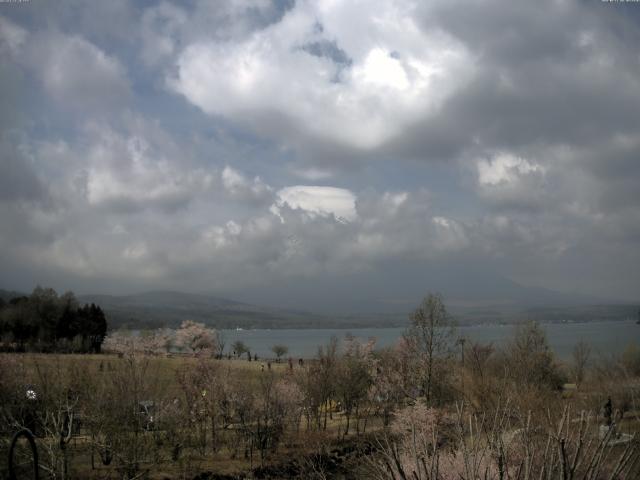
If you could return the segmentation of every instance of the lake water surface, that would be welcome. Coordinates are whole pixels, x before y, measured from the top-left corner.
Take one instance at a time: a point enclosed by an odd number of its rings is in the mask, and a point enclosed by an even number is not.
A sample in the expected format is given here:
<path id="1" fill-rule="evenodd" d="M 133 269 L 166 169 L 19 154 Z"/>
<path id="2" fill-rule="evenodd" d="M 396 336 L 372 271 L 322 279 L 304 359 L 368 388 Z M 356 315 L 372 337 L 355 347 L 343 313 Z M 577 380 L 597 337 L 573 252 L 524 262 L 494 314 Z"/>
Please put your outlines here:
<path id="1" fill-rule="evenodd" d="M 334 334 L 341 340 L 348 333 L 362 340 L 376 338 L 376 347 L 384 347 L 394 345 L 405 330 L 404 328 L 361 328 L 357 329 L 290 329 L 222 330 L 228 348 L 235 340 L 241 340 L 250 348 L 251 352 L 261 357 L 274 357 L 270 347 L 276 344 L 286 345 L 289 349 L 289 356 L 296 358 L 300 357 L 307 358 L 313 357 L 317 352 L 318 346 L 326 344 Z M 640 343 L 640 327 L 633 320 L 625 321 L 543 324 L 550 346 L 559 357 L 566 360 L 570 358 L 574 345 L 581 340 L 591 344 L 593 356 L 621 353 L 627 345 L 633 342 Z M 505 343 L 513 336 L 514 325 L 479 325 L 458 327 L 455 335 L 486 343 L 491 342 L 497 347 Z"/>

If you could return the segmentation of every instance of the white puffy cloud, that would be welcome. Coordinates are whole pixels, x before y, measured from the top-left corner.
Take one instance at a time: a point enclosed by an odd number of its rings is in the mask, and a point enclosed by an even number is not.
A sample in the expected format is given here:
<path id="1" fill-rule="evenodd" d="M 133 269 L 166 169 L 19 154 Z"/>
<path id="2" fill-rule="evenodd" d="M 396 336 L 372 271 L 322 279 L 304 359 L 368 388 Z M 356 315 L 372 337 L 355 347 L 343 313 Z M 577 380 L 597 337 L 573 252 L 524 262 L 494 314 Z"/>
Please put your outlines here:
<path id="1" fill-rule="evenodd" d="M 248 123 L 262 133 L 273 135 L 285 142 L 297 142 L 296 136 L 319 139 L 362 149 L 373 148 L 398 135 L 403 129 L 423 116 L 435 113 L 442 102 L 465 81 L 474 61 L 461 44 L 439 29 L 421 30 L 412 16 L 413 2 L 378 2 L 361 9 L 348 23 L 344 22 L 353 6 L 335 2 L 301 2 L 287 12 L 281 20 L 234 42 L 214 39 L 195 41 L 184 48 L 177 58 L 175 74 L 169 78 L 169 86 L 208 114 L 225 116 L 237 122 Z M 367 32 L 362 40 L 353 36 L 356 31 Z"/>
<path id="2" fill-rule="evenodd" d="M 432 259 L 452 253 L 463 251 L 469 247 L 467 228 L 460 222 L 448 216 L 439 215 L 431 203 L 429 192 L 419 190 L 412 192 L 407 191 L 378 193 L 369 191 L 358 198 L 357 208 L 359 219 L 354 242 L 348 246 L 349 255 L 369 261 L 378 261 L 384 259 L 410 259 L 423 260 Z"/>
<path id="3" fill-rule="evenodd" d="M 216 179 L 214 172 L 196 169 L 187 164 L 181 165 L 180 159 L 175 157 L 177 149 L 170 144 L 156 143 L 146 137 L 142 131 L 131 130 L 120 133 L 103 124 L 97 124 L 90 127 L 87 134 L 88 148 L 82 152 L 82 163 L 76 165 L 84 181 L 79 186 L 84 190 L 88 204 L 123 211 L 135 211 L 150 207 L 170 211 L 183 207 L 199 192 L 203 192 L 212 187 Z"/>
<path id="4" fill-rule="evenodd" d="M 256 26 L 256 21 L 262 17 L 269 18 L 275 15 L 275 4 L 269 0 L 241 0 L 214 2 L 203 0 L 197 0 L 188 6 L 164 0 L 145 8 L 140 21 L 141 57 L 145 65 L 153 67 L 164 67 L 188 44 L 207 38 L 226 40 L 241 37 L 250 33 Z"/>
<path id="5" fill-rule="evenodd" d="M 489 160 L 482 160 L 477 163 L 479 178 L 478 176 L 479 183 L 483 186 L 494 186 L 512 183 L 517 181 L 524 176 L 535 174 L 545 174 L 545 169 L 542 165 L 531 162 L 524 158 L 507 153 L 501 153 Z"/>
<path id="6" fill-rule="evenodd" d="M 223 168 L 203 161 L 192 155 L 160 126 L 139 116 L 125 116 L 118 127 L 104 121 L 91 121 L 86 124 L 74 142 L 60 140 L 27 143 L 20 148 L 30 153 L 34 165 L 58 206 L 62 208 L 83 206 L 120 214 L 137 214 L 148 211 L 170 215 L 198 203 L 196 215 L 211 215 L 211 207 L 203 207 L 217 201 L 223 209 L 230 205 L 245 205 L 250 210 L 271 205 L 274 198 L 273 189 L 258 176 L 250 177 L 241 171 L 228 165 Z"/>
<path id="7" fill-rule="evenodd" d="M 346 189 L 326 186 L 308 186 L 298 185 L 283 188 L 277 192 L 277 196 L 276 209 L 285 205 L 294 209 L 299 209 L 305 212 L 315 215 L 333 215 L 338 221 L 353 221 L 357 216 L 355 207 L 356 197 L 352 192 Z"/>
<path id="8" fill-rule="evenodd" d="M 215 281 L 229 284 L 266 284 L 273 278 L 313 277 L 324 274 L 345 274 L 366 271 L 386 261 L 407 260 L 425 261 L 465 251 L 470 247 L 469 234 L 466 226 L 452 218 L 435 214 L 427 199 L 427 192 L 380 192 L 366 191 L 359 195 L 344 189 L 329 187 L 296 186 L 283 189 L 277 192 L 278 201 L 270 214 L 258 214 L 244 220 L 233 219 L 203 227 L 198 239 L 175 261 L 183 265 L 199 266 L 217 272 Z M 350 214 L 349 220 L 345 221 L 344 214 Z"/>
<path id="9" fill-rule="evenodd" d="M 482 159 L 476 162 L 477 174 L 477 186 L 480 195 L 494 206 L 521 209 L 537 208 L 542 204 L 548 202 L 551 198 L 546 191 L 548 189 L 547 178 L 548 167 L 535 161 L 507 152 L 500 152 L 488 159 Z"/>

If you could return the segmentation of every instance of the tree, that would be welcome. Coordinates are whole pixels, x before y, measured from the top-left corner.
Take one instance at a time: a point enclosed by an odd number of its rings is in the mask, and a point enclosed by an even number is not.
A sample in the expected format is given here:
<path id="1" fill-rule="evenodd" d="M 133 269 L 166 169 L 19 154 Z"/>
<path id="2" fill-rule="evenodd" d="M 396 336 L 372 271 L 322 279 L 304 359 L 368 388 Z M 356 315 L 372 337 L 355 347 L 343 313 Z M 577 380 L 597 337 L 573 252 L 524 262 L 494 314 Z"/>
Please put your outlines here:
<path id="1" fill-rule="evenodd" d="M 247 346 L 243 341 L 239 340 L 235 341 L 231 346 L 231 347 L 238 358 L 239 358 L 244 354 L 248 352 L 249 350 Z"/>
<path id="2" fill-rule="evenodd" d="M 622 364 L 629 374 L 635 376 L 640 376 L 640 349 L 636 343 L 630 343 L 626 348 L 622 355 Z"/>
<path id="3" fill-rule="evenodd" d="M 127 354 L 132 354 L 138 349 L 137 344 L 139 340 L 128 331 L 122 329 L 114 331 L 107 335 L 104 341 L 103 346 L 104 351 L 110 353 L 115 353 L 120 355 Z"/>
<path id="4" fill-rule="evenodd" d="M 303 411 L 305 415 L 307 430 L 315 426 L 319 430 L 321 427 L 321 406 L 325 400 L 325 396 L 326 390 L 319 380 L 322 378 L 321 370 L 321 366 L 319 362 L 309 362 L 305 368 L 295 374 L 294 378 L 298 388 L 302 394 L 302 401 Z"/>
<path id="5" fill-rule="evenodd" d="M 367 458 L 373 468 L 371 478 L 382 480 L 492 480 L 548 478 L 560 479 L 609 478 L 638 478 L 638 448 L 632 441 L 613 449 L 610 441 L 613 429 L 598 441 L 600 425 L 583 412 L 579 417 L 567 406 L 539 421 L 528 412 L 503 406 L 493 415 L 482 415 L 465 411 L 461 404 L 453 415 L 417 404 L 398 411 L 389 432 L 380 439 L 378 453 Z"/>
<path id="6" fill-rule="evenodd" d="M 0 333 L 3 343 L 16 344 L 18 350 L 29 348 L 39 351 L 88 352 L 99 352 L 107 330 L 107 319 L 99 306 L 93 304 L 80 307 L 72 292 L 67 292 L 59 297 L 54 289 L 37 287 L 30 296 L 13 298 L 3 310 L 0 320 Z"/>
<path id="7" fill-rule="evenodd" d="M 413 356 L 418 369 L 419 383 L 428 404 L 431 402 L 435 383 L 440 383 L 445 380 L 446 370 L 439 367 L 451 356 L 454 331 L 453 323 L 446 309 L 441 295 L 429 293 L 423 300 L 411 317 L 411 324 L 404 336 L 407 347 Z"/>
<path id="8" fill-rule="evenodd" d="M 247 418 L 252 420 L 244 423 L 244 428 L 251 440 L 251 449 L 257 447 L 260 452 L 262 465 L 268 450 L 275 450 L 283 434 L 286 423 L 287 404 L 285 399 L 281 396 L 282 390 L 277 388 L 278 381 L 276 375 L 272 372 L 266 372 L 261 375 L 255 388 L 251 415 Z"/>
<path id="9" fill-rule="evenodd" d="M 78 311 L 80 327 L 76 335 L 81 335 L 83 344 L 86 345 L 85 349 L 96 353 L 100 353 L 101 347 L 107 332 L 107 324 L 105 316 L 101 308 L 93 303 L 91 305 L 87 305 Z"/>
<path id="10" fill-rule="evenodd" d="M 324 416 L 323 429 L 326 430 L 327 426 L 327 417 L 330 411 L 331 401 L 336 393 L 336 372 L 338 356 L 338 337 L 332 336 L 326 346 L 319 346 L 318 351 L 319 366 L 315 369 L 317 385 L 316 389 L 320 396 L 320 405 L 324 405 Z M 320 426 L 318 414 L 318 429 Z"/>
<path id="11" fill-rule="evenodd" d="M 195 322 L 190 320 L 187 320 L 182 323 L 180 328 L 176 332 L 176 344 L 177 346 L 195 354 L 199 354 L 209 350 L 213 354 L 217 354 L 218 344 L 216 331 L 205 326 L 204 324 Z"/>
<path id="12" fill-rule="evenodd" d="M 401 403 L 405 396 L 406 387 L 404 384 L 405 379 L 403 375 L 402 358 L 393 348 L 386 348 L 377 353 L 375 363 L 375 375 L 370 393 L 372 402 L 376 407 L 378 414 L 382 416 L 384 427 L 388 426 L 394 409 Z"/>
<path id="13" fill-rule="evenodd" d="M 80 362 L 62 362 L 58 358 L 44 362 L 34 361 L 38 407 L 37 412 L 37 424 L 44 436 L 56 441 L 42 442 L 44 462 L 40 463 L 40 468 L 47 472 L 53 478 L 58 478 L 62 480 L 69 478 L 69 466 L 73 452 L 69 447 L 73 435 L 77 433 L 77 416 L 82 398 L 85 394 L 90 381 L 86 363 Z"/>
<path id="14" fill-rule="evenodd" d="M 288 347 L 284 345 L 279 344 L 272 346 L 271 351 L 276 355 L 278 363 L 280 360 L 280 358 L 288 353 Z"/>
<path id="15" fill-rule="evenodd" d="M 573 361 L 572 367 L 571 369 L 574 382 L 579 385 L 583 382 L 591 351 L 590 345 L 583 341 L 579 341 L 575 346 L 572 353 Z"/>
<path id="16" fill-rule="evenodd" d="M 136 350 L 139 350 L 146 354 L 157 355 L 165 355 L 170 352 L 173 343 L 174 333 L 171 329 L 159 329 L 147 332 L 142 331 L 137 339 L 138 343 Z"/>
<path id="17" fill-rule="evenodd" d="M 553 354 L 548 344 L 545 332 L 537 322 L 531 321 L 517 327 L 508 349 L 508 356 L 507 361 L 512 377 L 518 384 L 536 388 L 545 387 L 553 389 L 558 389 L 562 387 L 563 379 Z"/>
<path id="18" fill-rule="evenodd" d="M 337 397 L 340 401 L 344 410 L 346 421 L 346 425 L 344 435 L 349 435 L 350 421 L 353 413 L 355 413 L 356 421 L 356 428 L 359 434 L 359 410 L 362 403 L 366 398 L 372 382 L 371 369 L 372 371 L 371 352 L 375 341 L 363 346 L 352 337 L 347 337 L 346 342 L 346 351 L 344 356 L 340 360 L 337 365 L 336 372 L 336 391 Z"/>
<path id="19" fill-rule="evenodd" d="M 472 341 L 468 341 L 464 348 L 465 365 L 462 374 L 465 379 L 465 390 L 463 391 L 464 397 L 480 410 L 485 410 L 490 408 L 494 405 L 494 401 L 499 395 L 499 387 L 495 382 L 502 372 L 498 372 L 491 370 L 494 365 L 493 359 L 495 350 L 491 343 L 487 344 Z M 496 356 L 501 357 L 500 352 Z"/>
<path id="20" fill-rule="evenodd" d="M 38 322 L 38 332 L 37 337 L 40 342 L 51 343 L 55 338 L 55 332 L 58 319 L 61 314 L 61 305 L 57 293 L 51 288 L 44 288 L 37 286 L 33 291 L 29 299 L 31 305 L 35 312 Z"/>

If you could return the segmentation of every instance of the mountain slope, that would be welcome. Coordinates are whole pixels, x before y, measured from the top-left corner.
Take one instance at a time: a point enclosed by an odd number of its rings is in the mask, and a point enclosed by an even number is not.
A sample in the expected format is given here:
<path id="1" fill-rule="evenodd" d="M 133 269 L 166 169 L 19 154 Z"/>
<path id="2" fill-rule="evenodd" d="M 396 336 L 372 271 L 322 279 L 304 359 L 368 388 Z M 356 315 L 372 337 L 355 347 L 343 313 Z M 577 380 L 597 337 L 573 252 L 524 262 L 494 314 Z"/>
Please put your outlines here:
<path id="1" fill-rule="evenodd" d="M 150 327 L 166 326 L 175 327 L 186 319 L 202 322 L 220 328 L 279 328 L 309 326 L 337 326 L 324 316 L 304 312 L 288 311 L 266 307 L 261 307 L 212 296 L 171 291 L 152 291 L 133 295 L 118 296 L 108 295 L 83 295 L 78 298 L 83 303 L 95 303 L 100 305 L 109 317 L 111 326 Z"/>
<path id="2" fill-rule="evenodd" d="M 398 288 L 399 282 L 392 281 L 397 271 L 390 265 L 387 282 L 363 275 L 352 275 L 349 289 L 344 288 L 344 277 L 340 281 L 327 277 L 319 284 L 298 279 L 294 282 L 276 282 L 258 289 L 242 291 L 242 302 L 218 296 L 170 291 L 151 291 L 129 295 L 78 295 L 80 303 L 94 303 L 101 306 L 107 315 L 110 328 L 127 327 L 137 329 L 141 328 L 176 327 L 183 321 L 189 319 L 220 328 L 343 328 L 404 326 L 423 295 L 430 291 L 442 293 L 448 309 L 461 324 L 486 323 L 512 323 L 529 319 L 546 322 L 636 319 L 638 306 L 627 303 L 607 301 L 582 295 L 567 294 L 537 287 L 527 287 L 500 276 L 466 270 L 455 270 L 443 268 L 414 269 L 403 268 L 404 275 L 411 274 L 410 288 Z M 0 289 L 0 296 L 4 301 L 23 294 Z"/>
<path id="3" fill-rule="evenodd" d="M 384 273 L 365 271 L 342 275 L 319 275 L 312 278 L 285 279 L 232 294 L 237 300 L 263 305 L 277 306 L 288 309 L 301 308 L 328 315 L 351 314 L 355 315 L 409 313 L 416 307 L 422 297 L 429 292 L 441 292 L 448 307 L 463 307 L 494 306 L 512 308 L 545 307 L 565 307 L 569 306 L 623 303 L 586 295 L 559 292 L 546 288 L 525 286 L 505 277 L 477 266 L 469 265 L 462 266 L 443 263 L 434 263 L 427 266 L 396 262 L 390 262 L 379 267 Z"/>
<path id="4" fill-rule="evenodd" d="M 3 301 L 7 302 L 13 298 L 24 296 L 25 294 L 16 291 L 12 291 L 0 289 L 0 297 Z"/>

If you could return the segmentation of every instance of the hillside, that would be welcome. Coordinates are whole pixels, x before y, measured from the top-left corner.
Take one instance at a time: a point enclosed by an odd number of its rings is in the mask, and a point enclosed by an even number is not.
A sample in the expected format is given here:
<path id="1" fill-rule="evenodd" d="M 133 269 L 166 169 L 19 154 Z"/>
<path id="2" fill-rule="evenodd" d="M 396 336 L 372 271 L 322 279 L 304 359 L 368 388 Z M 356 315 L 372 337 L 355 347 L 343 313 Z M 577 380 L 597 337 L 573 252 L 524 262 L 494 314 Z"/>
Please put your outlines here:
<path id="1" fill-rule="evenodd" d="M 292 309 L 282 309 L 232 300 L 218 296 L 170 291 L 150 291 L 137 294 L 117 296 L 101 294 L 79 295 L 78 300 L 82 303 L 96 303 L 105 311 L 111 329 L 122 327 L 139 328 L 177 327 L 182 321 L 188 319 L 225 329 L 244 328 L 276 329 L 281 328 L 348 328 L 371 327 L 405 327 L 412 309 L 403 305 L 397 307 L 396 311 L 349 314 L 313 313 Z M 552 301 L 549 306 L 520 304 L 485 304 L 472 302 L 454 302 L 448 304 L 449 311 L 460 325 L 480 324 L 506 324 L 534 320 L 543 323 L 629 320 L 637 318 L 638 306 L 630 304 L 571 304 L 567 301 L 555 306 Z M 25 293 L 0 289 L 0 297 L 5 301 Z"/>
<path id="2" fill-rule="evenodd" d="M 263 307 L 212 296 L 171 291 L 152 291 L 138 294 L 121 296 L 105 295 L 80 295 L 79 301 L 99 304 L 107 313 L 112 329 L 120 326 L 137 327 L 176 327 L 185 319 L 195 320 L 219 328 L 262 328 L 337 327 L 336 322 L 325 316 L 303 312 L 279 310 L 274 308 Z"/>
<path id="3" fill-rule="evenodd" d="M 131 295 L 122 296 L 102 295 L 84 295 L 79 297 L 79 301 L 99 304 L 107 313 L 111 328 L 126 326 L 137 328 L 167 326 L 176 327 L 185 319 L 195 320 L 220 328 L 345 328 L 406 326 L 410 310 L 391 313 L 342 315 L 321 314 L 253 305 L 213 296 L 170 291 L 154 291 Z M 515 323 L 527 320 L 535 320 L 542 323 L 600 321 L 610 321 L 623 320 L 637 317 L 636 305 L 621 304 L 541 306 L 511 305 L 485 306 L 461 306 L 453 304 L 449 309 L 459 324 L 476 324 Z"/>
<path id="4" fill-rule="evenodd" d="M 0 299 L 1 299 L 6 302 L 13 298 L 25 295 L 24 293 L 19 292 L 0 289 Z"/>

